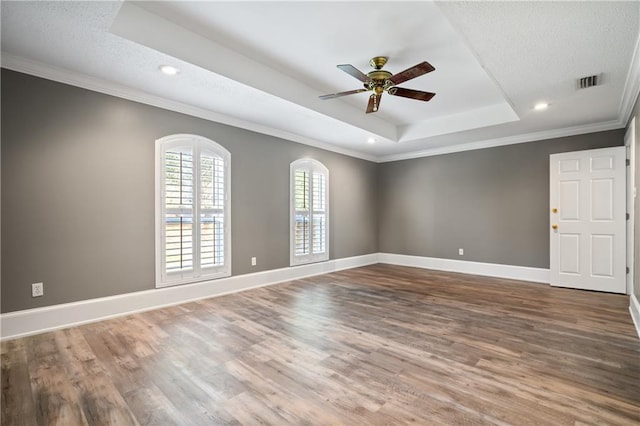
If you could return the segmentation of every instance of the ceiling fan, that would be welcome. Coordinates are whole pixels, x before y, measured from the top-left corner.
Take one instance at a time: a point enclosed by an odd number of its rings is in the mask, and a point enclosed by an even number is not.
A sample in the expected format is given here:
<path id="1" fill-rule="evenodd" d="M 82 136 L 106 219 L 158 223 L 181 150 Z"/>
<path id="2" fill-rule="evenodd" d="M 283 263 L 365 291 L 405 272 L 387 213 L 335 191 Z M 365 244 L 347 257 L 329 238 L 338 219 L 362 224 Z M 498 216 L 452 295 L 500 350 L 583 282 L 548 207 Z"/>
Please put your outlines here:
<path id="1" fill-rule="evenodd" d="M 338 68 L 364 83 L 364 88 L 320 96 L 320 99 L 325 100 L 368 91 L 374 92 L 370 95 L 366 113 L 370 113 L 378 111 L 382 94 L 386 91 L 390 95 L 399 96 L 422 101 L 428 101 L 435 96 L 435 93 L 397 87 L 396 85 L 430 72 L 436 70 L 433 66 L 425 61 L 396 74 L 382 70 L 388 59 L 387 57 L 378 56 L 371 59 L 369 64 L 375 69 L 367 74 L 365 74 L 352 65 L 348 64 L 337 65 Z"/>

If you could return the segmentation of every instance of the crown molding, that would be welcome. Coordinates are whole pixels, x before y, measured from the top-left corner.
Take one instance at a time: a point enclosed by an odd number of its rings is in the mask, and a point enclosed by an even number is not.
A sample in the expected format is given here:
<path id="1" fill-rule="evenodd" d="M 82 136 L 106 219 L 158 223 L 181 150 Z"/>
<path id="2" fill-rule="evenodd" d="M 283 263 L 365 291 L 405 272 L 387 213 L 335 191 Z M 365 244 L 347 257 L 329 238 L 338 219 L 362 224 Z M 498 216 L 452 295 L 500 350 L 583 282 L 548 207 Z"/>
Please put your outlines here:
<path id="1" fill-rule="evenodd" d="M 248 130 L 322 149 L 328 151 L 377 163 L 377 157 L 357 151 L 338 147 L 328 143 L 234 117 L 154 95 L 122 85 L 101 79 L 14 55 L 6 52 L 1 52 L 1 66 L 4 68 L 58 82 L 148 105 L 239 128 Z"/>
<path id="2" fill-rule="evenodd" d="M 636 43 L 625 85 L 618 115 L 619 119 L 626 126 L 630 118 L 637 99 L 640 94 L 640 35 L 639 33 Z"/>
<path id="3" fill-rule="evenodd" d="M 627 80 L 618 120 L 612 120 L 603 122 L 498 138 L 487 139 L 468 143 L 427 149 L 398 154 L 376 156 L 358 151 L 342 148 L 328 143 L 223 114 L 168 99 L 108 81 L 28 59 L 4 52 L 1 55 L 1 66 L 11 70 L 105 94 L 156 107 L 231 126 L 295 142 L 344 155 L 377 163 L 397 161 L 516 144 L 616 129 L 624 128 L 633 108 L 640 86 L 640 39 L 639 37 Z"/>
<path id="4" fill-rule="evenodd" d="M 378 157 L 378 163 L 404 160 L 467 151 L 531 142 L 542 140 L 564 137 L 609 130 L 619 129 L 624 127 L 624 123 L 618 120 L 613 120 L 604 122 L 571 127 L 524 134 L 500 138 L 490 139 L 468 143 L 434 148 L 411 152 Z"/>

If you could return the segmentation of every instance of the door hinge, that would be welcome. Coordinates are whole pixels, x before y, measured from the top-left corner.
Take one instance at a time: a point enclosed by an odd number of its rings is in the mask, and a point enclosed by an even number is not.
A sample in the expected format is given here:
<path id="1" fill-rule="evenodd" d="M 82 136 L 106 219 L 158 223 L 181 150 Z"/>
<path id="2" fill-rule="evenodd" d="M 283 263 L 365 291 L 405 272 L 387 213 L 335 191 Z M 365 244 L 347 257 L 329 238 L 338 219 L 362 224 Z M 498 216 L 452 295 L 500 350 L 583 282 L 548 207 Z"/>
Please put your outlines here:
<path id="1" fill-rule="evenodd" d="M 626 274 L 629 274 L 630 273 L 630 269 L 627 265 L 626 270 Z"/>
<path id="2" fill-rule="evenodd" d="M 628 213 L 626 213 L 626 220 L 630 220 L 630 214 Z"/>
<path id="3" fill-rule="evenodd" d="M 630 159 L 626 159 L 625 162 L 626 160 L 626 166 L 630 166 Z"/>

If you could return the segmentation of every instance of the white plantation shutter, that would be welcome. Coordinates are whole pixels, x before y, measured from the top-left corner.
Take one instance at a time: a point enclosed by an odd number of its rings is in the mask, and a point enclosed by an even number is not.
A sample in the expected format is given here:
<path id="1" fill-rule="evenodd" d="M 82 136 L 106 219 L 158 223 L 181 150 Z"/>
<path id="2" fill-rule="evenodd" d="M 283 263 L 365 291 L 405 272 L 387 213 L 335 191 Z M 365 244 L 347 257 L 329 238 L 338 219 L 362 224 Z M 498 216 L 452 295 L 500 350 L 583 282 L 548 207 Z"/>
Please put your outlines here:
<path id="1" fill-rule="evenodd" d="M 165 152 L 164 183 L 165 193 L 164 212 L 165 249 L 164 250 L 166 271 L 192 270 L 193 266 L 193 163 L 193 154 L 189 147 L 177 147 Z"/>
<path id="2" fill-rule="evenodd" d="M 224 229 L 225 187 L 224 164 L 223 159 L 211 152 L 201 153 L 200 162 L 201 166 L 200 207 L 200 263 L 202 268 L 216 267 L 224 265 Z"/>
<path id="3" fill-rule="evenodd" d="M 295 212 L 294 233 L 295 256 L 307 255 L 310 253 L 309 238 L 310 233 L 309 226 L 309 220 L 310 216 L 309 207 L 309 173 L 305 170 L 294 170 L 294 208 Z"/>
<path id="4" fill-rule="evenodd" d="M 157 232 L 156 251 L 157 287 L 200 281 L 230 275 L 229 198 L 228 194 L 230 155 L 224 148 L 210 140 L 195 135 L 174 135 L 157 140 L 156 184 L 157 188 Z"/>
<path id="5" fill-rule="evenodd" d="M 292 265 L 328 260 L 329 256 L 328 249 L 328 169 L 318 161 L 309 159 L 303 159 L 292 162 L 291 167 L 291 260 Z"/>
<path id="6" fill-rule="evenodd" d="M 318 172 L 313 172 L 313 180 L 312 203 L 313 209 L 312 216 L 313 220 L 312 229 L 312 236 L 311 240 L 313 245 L 312 248 L 313 253 L 325 253 L 326 249 L 325 244 L 326 246 L 326 213 L 325 209 L 326 205 L 325 175 Z"/>

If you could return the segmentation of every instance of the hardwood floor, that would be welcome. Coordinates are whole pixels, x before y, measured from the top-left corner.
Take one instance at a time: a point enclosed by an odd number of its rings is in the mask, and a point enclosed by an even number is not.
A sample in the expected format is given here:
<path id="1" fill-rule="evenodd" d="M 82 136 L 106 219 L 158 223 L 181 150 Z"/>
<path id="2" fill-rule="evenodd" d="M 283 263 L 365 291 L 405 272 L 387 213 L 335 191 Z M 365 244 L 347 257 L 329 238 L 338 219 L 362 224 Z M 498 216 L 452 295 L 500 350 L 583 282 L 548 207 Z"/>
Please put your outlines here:
<path id="1" fill-rule="evenodd" d="M 627 296 L 554 288 L 544 285 L 386 265 L 373 265 L 63 330 L 2 342 L 2 425 L 98 425 L 331 424 L 518 424 L 609 424 L 640 424 L 640 342 L 630 318 Z"/>

